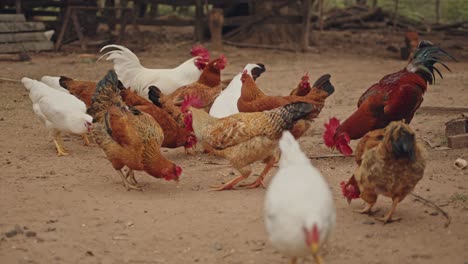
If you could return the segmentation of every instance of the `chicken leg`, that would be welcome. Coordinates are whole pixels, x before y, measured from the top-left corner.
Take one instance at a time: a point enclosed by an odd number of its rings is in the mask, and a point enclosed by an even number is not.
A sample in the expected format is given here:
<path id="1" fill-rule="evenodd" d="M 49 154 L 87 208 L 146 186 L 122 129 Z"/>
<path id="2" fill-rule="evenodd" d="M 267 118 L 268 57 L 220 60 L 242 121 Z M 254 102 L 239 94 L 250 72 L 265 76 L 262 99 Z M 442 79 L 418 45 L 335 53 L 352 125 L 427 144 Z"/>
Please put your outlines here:
<path id="1" fill-rule="evenodd" d="M 53 140 L 56 147 L 57 153 L 60 156 L 64 156 L 69 155 L 63 147 L 63 140 L 62 140 L 60 132 L 56 132 L 55 135 L 54 140 Z"/>
<path id="2" fill-rule="evenodd" d="M 322 264 L 322 258 L 318 255 L 314 255 L 313 257 L 315 261 L 316 264 Z"/>
<path id="3" fill-rule="evenodd" d="M 291 258 L 290 264 L 296 264 L 297 262 L 297 257 L 292 257 L 294 258 Z"/>
<path id="4" fill-rule="evenodd" d="M 274 158 L 270 158 L 264 169 L 258 177 L 257 180 L 252 183 L 249 184 L 239 185 L 239 187 L 243 187 L 249 189 L 257 188 L 261 186 L 261 187 L 265 188 L 264 181 L 263 181 L 266 176 L 273 166 L 274 166 L 275 162 Z"/>
<path id="5" fill-rule="evenodd" d="M 140 190 L 140 191 L 143 190 L 139 187 L 132 184 L 127 181 L 127 179 L 126 174 L 125 176 L 119 168 L 117 171 L 119 174 L 121 176 L 124 187 L 128 190 L 127 191 L 131 189 Z M 130 169 L 129 173 L 131 171 Z M 127 174 L 128 176 L 128 173 Z"/>
<path id="6" fill-rule="evenodd" d="M 91 144 L 87 135 L 88 134 L 82 134 L 83 139 L 84 141 L 84 145 L 87 146 L 91 146 Z"/>
<path id="7" fill-rule="evenodd" d="M 240 182 L 248 178 L 251 173 L 251 169 L 249 167 L 245 167 L 243 168 L 238 170 L 241 174 L 241 175 L 231 180 L 225 184 L 220 186 L 211 186 L 209 187 L 214 188 L 210 190 L 212 191 L 232 190 L 233 190 L 235 185 Z"/>
<path id="8" fill-rule="evenodd" d="M 392 207 L 390 211 L 389 211 L 385 217 L 379 218 L 376 217 L 375 219 L 379 221 L 382 221 L 384 224 L 389 223 L 396 221 L 400 221 L 402 219 L 400 218 L 392 219 L 392 216 L 394 212 L 395 211 L 397 206 L 400 201 L 399 197 L 394 197 L 393 200 Z"/>
<path id="9" fill-rule="evenodd" d="M 362 208 L 364 209 L 359 210 L 355 210 L 353 211 L 361 214 L 366 214 L 371 215 L 379 211 L 381 209 L 378 209 L 374 211 L 372 211 L 372 209 L 375 204 L 376 203 L 367 203 L 366 207 Z"/>

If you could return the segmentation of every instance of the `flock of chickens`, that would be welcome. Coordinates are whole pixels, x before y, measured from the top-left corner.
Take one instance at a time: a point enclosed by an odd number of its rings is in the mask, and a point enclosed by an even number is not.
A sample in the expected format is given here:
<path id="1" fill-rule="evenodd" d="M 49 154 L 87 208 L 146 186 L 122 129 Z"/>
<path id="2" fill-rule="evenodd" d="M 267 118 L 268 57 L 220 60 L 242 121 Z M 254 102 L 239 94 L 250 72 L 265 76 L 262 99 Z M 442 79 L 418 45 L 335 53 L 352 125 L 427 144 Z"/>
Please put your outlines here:
<path id="1" fill-rule="evenodd" d="M 67 77 L 42 77 L 41 82 L 24 77 L 21 82 L 29 92 L 34 111 L 53 136 L 58 155 L 68 155 L 61 138 L 61 132 L 83 135 L 85 144 L 89 144 L 88 135 L 101 147 L 127 189 L 140 189 L 134 171 L 144 171 L 154 177 L 178 181 L 183 169 L 162 155 L 161 148 L 175 148 L 183 146 L 187 152 L 200 152 L 209 153 L 228 159 L 240 175 L 221 186 L 212 187 L 217 191 L 233 189 L 237 186 L 248 188 L 264 187 L 264 179 L 272 167 L 279 161 L 279 169 L 268 187 L 265 204 L 265 222 L 271 243 L 283 253 L 291 257 L 291 263 L 296 263 L 297 259 L 311 254 L 317 263 L 321 263 L 319 251 L 335 225 L 335 210 L 331 192 L 325 180 L 317 169 L 313 167 L 296 140 L 305 133 L 322 110 L 327 98 L 335 92 L 329 74 L 323 75 L 312 86 L 306 73 L 288 96 L 266 95 L 254 82 L 266 70 L 263 64 L 247 64 L 244 69 L 230 80 L 221 81 L 221 72 L 228 62 L 223 55 L 211 60 L 208 51 L 201 46 L 194 46 L 191 51 L 192 58 L 173 69 L 145 69 L 135 54 L 123 46 L 109 45 L 102 48 L 108 52 L 101 56 L 114 62 L 114 70 L 110 70 L 99 82 L 75 80 Z M 427 90 L 427 83 L 434 84 L 435 72 L 442 76 L 434 64 L 438 63 L 450 70 L 441 60 L 453 57 L 428 41 L 421 41 L 407 66 L 398 72 L 387 75 L 367 90 L 359 99 L 356 110 L 343 123 L 332 117 L 326 125 L 323 137 L 326 147 L 335 148 L 345 155 L 351 155 L 353 151 L 349 145 L 350 140 L 361 139 L 355 151 L 357 169 L 348 181 L 341 183 L 342 193 L 348 202 L 359 197 L 368 204 L 360 213 L 370 214 L 379 194 L 393 199 L 392 209 L 381 220 L 385 223 L 397 220 L 392 217 L 396 207 L 414 188 L 423 175 L 426 163 L 424 148 L 417 143 L 415 134 L 409 125 Z M 266 162 L 265 168 L 254 182 L 242 185 L 252 172 L 250 165 L 257 161 Z"/>

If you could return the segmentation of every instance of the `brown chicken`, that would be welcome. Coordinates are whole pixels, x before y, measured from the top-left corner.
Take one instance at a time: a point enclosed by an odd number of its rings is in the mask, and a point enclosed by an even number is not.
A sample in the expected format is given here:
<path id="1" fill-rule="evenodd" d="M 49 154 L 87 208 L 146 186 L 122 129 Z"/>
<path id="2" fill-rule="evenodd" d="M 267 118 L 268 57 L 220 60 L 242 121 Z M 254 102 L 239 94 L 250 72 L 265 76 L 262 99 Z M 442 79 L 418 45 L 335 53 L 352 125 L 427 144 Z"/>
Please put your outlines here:
<path id="1" fill-rule="evenodd" d="M 422 145 L 417 142 L 413 130 L 403 121 L 393 121 L 385 128 L 372 131 L 367 133 L 360 141 L 356 150 L 356 161 L 358 166 L 353 176 L 349 179 L 347 183 L 343 182 L 341 184 L 343 195 L 350 203 L 352 199 L 362 198 L 367 203 L 367 207 L 357 212 L 370 214 L 379 194 L 392 198 L 393 202 L 391 210 L 382 218 L 376 218 L 385 223 L 398 220 L 391 218 L 397 205 L 412 191 L 418 182 L 422 179 L 426 163 L 426 153 Z"/>
<path id="2" fill-rule="evenodd" d="M 238 108 L 240 112 L 258 112 L 272 109 L 283 106 L 290 103 L 299 102 L 303 102 L 311 104 L 313 108 L 307 118 L 296 123 L 291 132 L 295 138 L 298 138 L 304 134 L 310 126 L 310 121 L 317 117 L 324 105 L 326 98 L 334 92 L 334 88 L 330 81 L 330 75 L 328 74 L 321 76 L 313 86 L 315 88 L 311 90 L 304 96 L 293 95 L 285 96 L 269 96 L 263 93 L 256 84 L 250 75 L 244 72 L 241 78 L 243 84 L 241 90 L 241 95 L 237 103 Z M 302 78 L 299 87 L 309 87 L 308 78 Z"/>
<path id="3" fill-rule="evenodd" d="M 90 107 L 87 112 L 92 115 L 97 123 L 94 127 L 92 132 L 96 142 L 104 151 L 107 157 L 121 177 L 124 185 L 128 189 L 141 189 L 137 185 L 134 175 L 134 170 L 142 170 L 154 177 L 178 181 L 179 177 L 182 172 L 181 168 L 161 155 L 160 148 L 164 138 L 163 131 L 156 121 L 149 115 L 135 108 L 126 106 L 121 97 L 116 73 L 112 70 L 97 84 L 97 88 Z M 122 170 L 126 165 L 129 169 L 125 176 Z"/>
<path id="4" fill-rule="evenodd" d="M 179 108 L 174 106 L 174 111 L 178 111 L 180 117 L 180 121 L 176 120 L 164 109 L 155 105 L 137 94 L 136 92 L 124 88 L 122 84 L 119 82 L 120 95 L 127 106 L 132 106 L 139 110 L 149 114 L 155 119 L 164 131 L 164 140 L 161 147 L 170 148 L 176 148 L 182 146 L 184 146 L 186 150 L 192 147 L 192 140 L 193 136 L 190 136 L 190 133 L 186 131 L 185 126 L 182 119 L 182 115 Z M 96 83 L 91 81 L 81 81 L 72 79 L 67 77 L 61 76 L 60 79 L 60 85 L 85 103 L 89 108 L 91 104 L 91 99 L 96 89 Z"/>
<path id="5" fill-rule="evenodd" d="M 177 106 L 181 106 L 186 96 L 195 97 L 199 98 L 200 102 L 200 106 L 196 108 L 202 108 L 208 112 L 215 99 L 222 91 L 222 87 L 220 73 L 225 67 L 227 63 L 227 61 L 224 55 L 219 55 L 221 56 L 217 59 L 210 61 L 203 71 L 198 81 L 188 85 L 180 87 L 175 91 L 166 97 L 170 100 Z"/>
<path id="6" fill-rule="evenodd" d="M 216 118 L 211 116 L 203 110 L 191 107 L 187 110 L 185 102 L 183 108 L 186 125 L 187 129 L 194 132 L 197 142 L 201 144 L 205 150 L 214 154 L 228 159 L 236 170 L 242 174 L 222 186 L 212 189 L 217 191 L 233 189 L 241 181 L 245 180 L 251 173 L 250 165 L 257 161 L 265 161 L 267 164 L 257 180 L 251 184 L 244 185 L 241 187 L 252 188 L 256 188 L 263 185 L 263 179 L 279 157 L 278 142 L 284 130 L 291 129 L 296 121 L 305 117 L 313 110 L 313 106 L 307 103 L 295 103 L 286 105 L 269 111 L 250 113 L 239 113 L 223 118 Z"/>

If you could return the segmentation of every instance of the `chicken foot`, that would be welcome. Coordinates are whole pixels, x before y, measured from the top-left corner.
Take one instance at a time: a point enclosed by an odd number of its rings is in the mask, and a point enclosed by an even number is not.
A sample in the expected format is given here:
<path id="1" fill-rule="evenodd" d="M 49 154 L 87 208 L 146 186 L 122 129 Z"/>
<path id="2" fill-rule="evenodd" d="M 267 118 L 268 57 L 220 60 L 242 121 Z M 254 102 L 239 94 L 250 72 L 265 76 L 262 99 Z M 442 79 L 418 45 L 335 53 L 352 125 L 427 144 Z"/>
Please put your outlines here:
<path id="1" fill-rule="evenodd" d="M 294 258 L 291 258 L 290 264 L 296 264 L 297 262 L 297 257 L 292 257 Z"/>
<path id="2" fill-rule="evenodd" d="M 322 258 L 318 255 L 314 255 L 313 257 L 315 261 L 316 264 L 322 264 Z"/>
<path id="3" fill-rule="evenodd" d="M 261 186 L 261 187 L 265 188 L 264 179 L 273 166 L 274 166 L 275 162 L 274 158 L 270 158 L 264 169 L 261 173 L 257 179 L 257 180 L 252 183 L 248 184 L 239 185 L 239 187 L 241 187 L 249 189 L 257 188 Z"/>
<path id="4" fill-rule="evenodd" d="M 353 211 L 361 214 L 365 214 L 372 215 L 377 212 L 381 210 L 379 209 L 372 211 L 372 209 L 375 204 L 376 203 L 368 203 L 365 208 L 364 208 L 360 210 L 355 210 Z"/>
<path id="5" fill-rule="evenodd" d="M 127 180 L 130 180 L 132 184 L 136 185 L 139 183 L 136 180 L 135 175 L 133 170 L 129 169 L 126 174 L 126 175 Z"/>
<path id="6" fill-rule="evenodd" d="M 225 184 L 220 186 L 209 186 L 214 189 L 211 189 L 211 191 L 217 191 L 230 190 L 234 190 L 235 185 L 240 182 L 248 178 L 251 173 L 251 169 L 249 167 L 248 169 L 244 168 L 239 170 L 241 173 L 241 175 L 231 180 Z"/>
<path id="7" fill-rule="evenodd" d="M 401 200 L 397 197 L 393 198 L 392 208 L 390 210 L 387 214 L 386 216 L 380 218 L 378 217 L 374 218 L 379 221 L 382 221 L 384 224 L 393 222 L 402 220 L 400 219 L 402 218 L 398 218 L 392 219 L 392 216 L 395 211 L 397 206 L 400 201 Z"/>
<path id="8" fill-rule="evenodd" d="M 53 141 L 56 147 L 57 153 L 60 156 L 65 156 L 70 154 L 65 150 L 65 148 L 63 146 L 63 141 L 61 137 L 60 133 L 56 133 Z"/>
<path id="9" fill-rule="evenodd" d="M 88 137 L 86 133 L 84 134 L 82 134 L 83 139 L 84 141 L 84 145 L 87 146 L 91 146 L 91 144 Z"/>
<path id="10" fill-rule="evenodd" d="M 140 191 L 143 190 L 139 187 L 132 184 L 128 182 L 127 177 L 132 170 L 128 170 L 130 171 L 126 173 L 128 174 L 126 175 L 125 176 L 119 168 L 117 171 L 119 174 L 121 176 L 124 187 L 128 190 L 127 191 L 131 189 L 140 190 Z"/>

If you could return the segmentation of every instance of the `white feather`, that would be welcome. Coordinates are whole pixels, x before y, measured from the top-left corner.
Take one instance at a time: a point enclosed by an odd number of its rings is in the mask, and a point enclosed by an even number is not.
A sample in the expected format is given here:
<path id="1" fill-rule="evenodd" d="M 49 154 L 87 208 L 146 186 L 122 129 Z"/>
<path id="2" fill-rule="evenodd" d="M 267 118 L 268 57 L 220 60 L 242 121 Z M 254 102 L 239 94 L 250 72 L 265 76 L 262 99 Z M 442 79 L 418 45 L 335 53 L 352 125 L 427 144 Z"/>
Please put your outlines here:
<path id="1" fill-rule="evenodd" d="M 148 99 L 148 88 L 151 86 L 155 86 L 161 90 L 165 94 L 170 94 L 180 87 L 197 81 L 201 74 L 201 71 L 196 67 L 195 62 L 196 57 L 189 59 L 177 67 L 172 69 L 149 69 L 142 66 L 137 56 L 126 47 L 118 45 L 107 45 L 102 48 L 101 52 L 110 48 L 116 48 L 101 56 L 101 58 L 107 56 L 106 60 L 111 60 L 114 64 L 114 68 L 120 80 L 124 85 L 125 87 L 129 87 L 143 97 Z"/>
<path id="2" fill-rule="evenodd" d="M 288 131 L 285 131 L 280 141 L 281 157 L 278 172 L 273 178 L 266 193 L 265 202 L 265 222 L 268 235 L 272 245 L 285 255 L 292 257 L 305 257 L 311 253 L 311 249 L 307 246 L 303 228 L 311 229 L 315 223 L 318 227 L 320 238 L 320 247 L 324 244 L 335 225 L 336 214 L 331 192 L 326 182 L 318 170 L 312 166 L 309 160 L 301 150 L 298 143 Z"/>
<path id="3" fill-rule="evenodd" d="M 41 82 L 25 77 L 21 81 L 29 93 L 30 98 L 33 104 L 33 110 L 38 117 L 43 121 L 50 133 L 51 132 L 64 132 L 78 134 L 83 134 L 87 132 L 86 122 L 92 123 L 93 118 L 86 114 L 86 107 L 84 103 L 72 95 L 57 90 Z"/>
<path id="4" fill-rule="evenodd" d="M 47 76 L 43 76 L 40 81 L 52 88 L 66 93 L 70 93 L 68 90 L 61 86 L 59 81 L 60 79 L 60 77 Z"/>
<path id="5" fill-rule="evenodd" d="M 245 69 L 249 75 L 252 76 L 251 71 L 256 67 L 260 68 L 260 66 L 256 64 L 247 64 L 241 72 L 234 77 L 226 88 L 221 93 L 215 100 L 211 108 L 209 113 L 210 115 L 218 118 L 222 118 L 239 112 L 237 106 L 237 102 L 240 97 L 242 84 L 241 79 L 242 73 Z"/>

